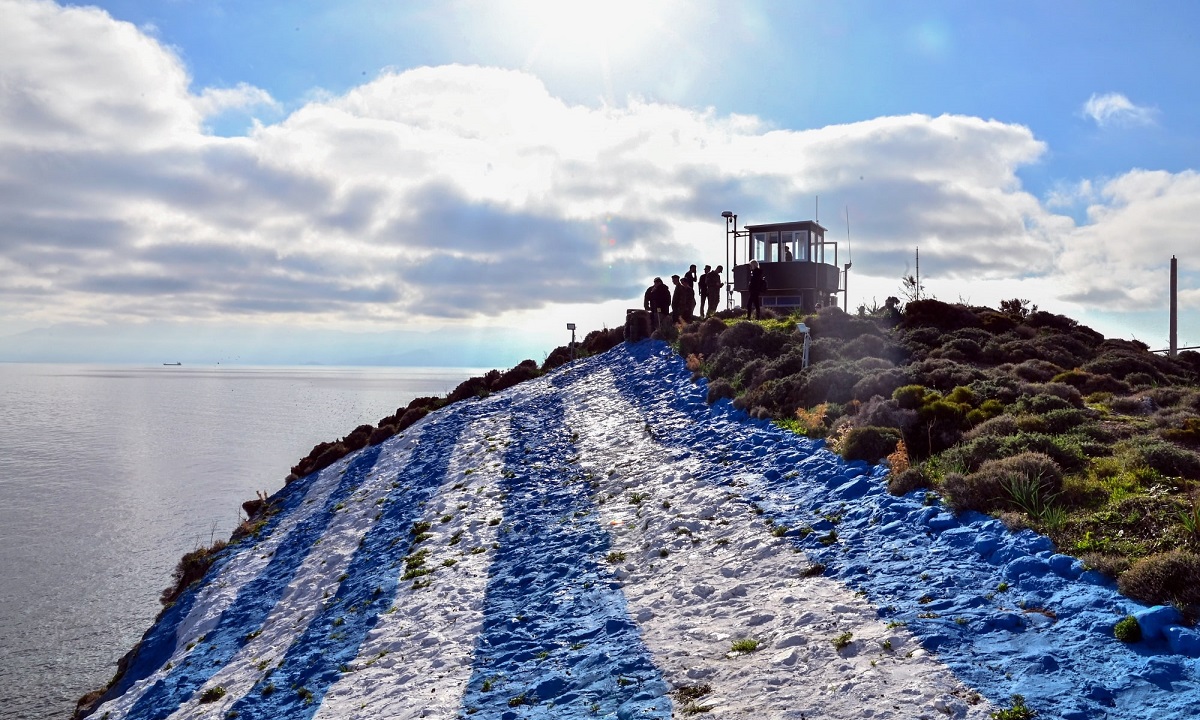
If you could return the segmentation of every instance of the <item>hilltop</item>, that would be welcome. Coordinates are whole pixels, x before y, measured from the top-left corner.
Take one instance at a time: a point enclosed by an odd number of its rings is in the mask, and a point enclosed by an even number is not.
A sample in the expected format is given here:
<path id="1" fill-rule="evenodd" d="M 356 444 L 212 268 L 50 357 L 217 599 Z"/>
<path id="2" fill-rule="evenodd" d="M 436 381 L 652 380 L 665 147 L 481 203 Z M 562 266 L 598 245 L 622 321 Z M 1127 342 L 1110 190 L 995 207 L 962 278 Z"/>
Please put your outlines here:
<path id="1" fill-rule="evenodd" d="M 673 348 L 661 342 L 616 345 L 613 330 L 592 336 L 594 355 L 557 368 L 530 363 L 467 382 L 447 398 L 416 401 L 384 421 L 317 449 L 294 468 L 299 472 L 273 497 L 251 501 L 252 517 L 229 544 L 183 564 L 165 610 L 94 707 L 101 717 L 1189 717 L 1200 698 L 1199 638 L 1170 607 L 1148 608 L 1020 522 L 958 508 L 944 454 L 1036 391 L 966 401 L 955 388 L 993 381 L 1008 364 L 929 356 L 950 344 L 928 342 L 924 358 L 909 335 L 922 336 L 912 303 L 903 318 L 862 318 L 827 311 L 806 319 L 816 338 L 808 371 L 784 372 L 796 361 L 795 317 L 756 323 L 709 320 L 679 328 Z M 970 405 L 956 431 L 932 423 L 936 403 Z M 1114 624 L 1134 615 L 1147 638 L 1137 645 L 1114 638 Z M 1006 331 L 1038 338 L 1047 317 L 1011 318 Z M 915 367 L 946 371 L 945 385 L 922 384 Z"/>

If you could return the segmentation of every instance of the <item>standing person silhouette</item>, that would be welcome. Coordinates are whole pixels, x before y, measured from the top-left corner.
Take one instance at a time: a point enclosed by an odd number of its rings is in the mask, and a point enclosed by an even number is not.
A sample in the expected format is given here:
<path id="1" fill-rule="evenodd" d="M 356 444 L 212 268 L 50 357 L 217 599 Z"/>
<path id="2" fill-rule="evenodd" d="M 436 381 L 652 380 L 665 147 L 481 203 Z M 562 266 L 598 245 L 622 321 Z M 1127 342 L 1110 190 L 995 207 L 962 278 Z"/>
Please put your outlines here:
<path id="1" fill-rule="evenodd" d="M 721 288 L 725 285 L 722 280 L 723 266 L 719 265 L 708 275 L 707 291 L 708 305 L 708 316 L 714 314 L 720 303 Z"/>
<path id="2" fill-rule="evenodd" d="M 748 289 L 747 319 L 749 319 L 752 311 L 755 313 L 756 319 L 761 319 L 762 293 L 767 289 L 767 285 L 761 269 L 757 260 L 752 260 L 750 264 L 750 269 Z"/>
<path id="3" fill-rule="evenodd" d="M 671 293 L 660 277 L 655 277 L 652 285 L 647 290 L 644 297 L 644 309 L 651 313 L 652 331 L 660 329 L 670 314 L 671 304 Z"/>
<path id="4" fill-rule="evenodd" d="M 711 266 L 705 264 L 704 272 L 700 274 L 698 283 L 699 305 L 699 315 L 701 318 L 706 317 L 705 308 L 706 302 L 709 298 L 708 286 L 710 279 Z"/>

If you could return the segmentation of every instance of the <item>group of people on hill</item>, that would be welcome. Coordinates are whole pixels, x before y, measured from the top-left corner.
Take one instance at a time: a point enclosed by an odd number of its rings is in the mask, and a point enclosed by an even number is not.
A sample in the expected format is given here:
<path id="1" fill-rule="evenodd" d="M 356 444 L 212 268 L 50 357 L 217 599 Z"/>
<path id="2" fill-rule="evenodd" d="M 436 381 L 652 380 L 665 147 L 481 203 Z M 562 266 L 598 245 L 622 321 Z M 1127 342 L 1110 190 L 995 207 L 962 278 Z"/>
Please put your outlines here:
<path id="1" fill-rule="evenodd" d="M 664 322 L 692 321 L 697 314 L 697 289 L 699 292 L 699 317 L 708 317 L 715 312 L 720 301 L 720 291 L 725 284 L 722 280 L 723 266 L 718 265 L 715 269 L 706 264 L 703 273 L 697 273 L 697 266 L 693 264 L 682 276 L 674 274 L 671 278 L 674 288 L 668 288 L 660 277 L 656 277 L 645 293 L 644 304 L 645 310 L 651 313 L 652 327 L 659 328 Z"/>

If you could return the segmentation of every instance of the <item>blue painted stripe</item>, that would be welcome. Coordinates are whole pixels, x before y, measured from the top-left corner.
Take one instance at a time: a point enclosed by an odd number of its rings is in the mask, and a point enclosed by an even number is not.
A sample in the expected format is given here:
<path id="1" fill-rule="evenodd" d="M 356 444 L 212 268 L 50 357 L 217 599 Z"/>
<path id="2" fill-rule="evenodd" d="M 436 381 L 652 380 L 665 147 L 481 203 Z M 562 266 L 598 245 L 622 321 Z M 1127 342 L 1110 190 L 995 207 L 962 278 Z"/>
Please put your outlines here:
<path id="1" fill-rule="evenodd" d="M 362 449 L 348 465 L 336 489 L 326 500 L 323 508 L 298 524 L 277 549 L 264 571 L 240 588 L 236 599 L 222 614 L 215 627 L 194 647 L 185 660 L 174 667 L 137 700 L 127 717 L 150 720 L 159 720 L 171 714 L 236 654 L 246 643 L 248 634 L 258 630 L 281 596 L 317 539 L 323 534 L 334 515 L 336 505 L 346 499 L 359 485 L 376 463 L 382 447 L 378 445 Z"/>
<path id="2" fill-rule="evenodd" d="M 431 499 L 445 480 L 450 457 L 468 420 L 477 413 L 474 403 L 451 406 L 441 418 L 424 426 L 420 441 L 383 504 L 381 516 L 363 538 L 346 570 L 346 576 L 334 598 L 313 610 L 317 613 L 302 635 L 291 644 L 279 666 L 257 681 L 254 687 L 230 708 L 243 720 L 262 718 L 301 720 L 313 717 L 330 687 L 341 677 L 341 669 L 354 660 L 366 635 L 395 600 L 404 557 L 414 548 L 413 526 L 422 516 L 424 503 Z"/>
<path id="3" fill-rule="evenodd" d="M 561 394 L 547 392 L 514 406 L 510 442 L 504 457 L 504 518 L 486 592 L 483 628 L 476 647 L 474 668 L 465 693 L 459 717 L 497 719 L 622 717 L 671 718 L 671 703 L 663 679 L 628 612 L 626 602 L 604 559 L 611 548 L 608 534 L 600 525 L 582 471 L 570 461 L 576 452 L 564 423 Z"/>
<path id="4" fill-rule="evenodd" d="M 825 565 L 825 574 L 866 595 L 884 618 L 903 623 L 964 682 L 1001 706 L 1017 692 L 1045 716 L 1070 719 L 1103 718 L 1114 720 L 1194 716 L 1194 709 L 1179 710 L 1165 696 L 1200 692 L 1200 660 L 1171 655 L 1165 643 L 1126 645 L 1112 637 L 1112 622 L 1139 607 L 1094 573 L 1079 574 L 1079 565 L 1054 554 L 1050 540 L 1029 531 L 1009 533 L 999 521 L 972 512 L 956 518 L 939 505 L 925 506 L 923 492 L 898 499 L 885 491 L 885 468 L 845 462 L 809 440 L 748 417 L 727 402 L 705 405 L 706 383 L 692 383 L 682 360 L 660 343 L 646 342 L 614 351 L 622 358 L 613 364 L 614 381 L 623 397 L 636 407 L 665 450 L 702 459 L 698 478 L 725 487 L 790 530 L 789 537 L 812 559 Z M 679 422 L 680 411 L 699 423 Z M 740 474 L 747 486 L 730 482 Z M 815 530 L 801 537 L 798 528 Z"/>
<path id="5" fill-rule="evenodd" d="M 220 572 L 230 562 L 239 555 L 253 549 L 256 537 L 247 537 L 229 545 L 217 555 L 202 581 L 192 584 L 170 607 L 165 609 L 134 650 L 126 671 L 104 696 L 102 702 L 124 695 L 133 685 L 150 676 L 166 663 L 177 647 L 177 634 L 180 625 L 192 611 L 201 587 Z M 271 515 L 257 537 L 269 537 L 282 522 L 303 503 L 312 484 L 316 482 L 318 474 L 314 473 L 284 486 L 271 500 L 277 511 Z"/>

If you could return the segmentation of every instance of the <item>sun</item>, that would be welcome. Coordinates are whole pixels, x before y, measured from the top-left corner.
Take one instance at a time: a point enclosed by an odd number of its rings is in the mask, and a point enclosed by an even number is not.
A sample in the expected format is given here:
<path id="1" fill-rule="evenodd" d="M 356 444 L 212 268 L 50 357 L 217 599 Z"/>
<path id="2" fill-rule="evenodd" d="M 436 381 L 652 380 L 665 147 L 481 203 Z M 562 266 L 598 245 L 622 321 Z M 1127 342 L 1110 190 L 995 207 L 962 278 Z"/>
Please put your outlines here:
<path id="1" fill-rule="evenodd" d="M 516 40 L 529 43 L 525 65 L 562 64 L 594 68 L 597 63 L 604 68 L 636 62 L 639 56 L 652 46 L 656 34 L 669 31 L 671 18 L 680 4 L 674 0 L 607 0 L 600 2 L 593 0 L 515 0 L 506 4 L 511 32 Z"/>

